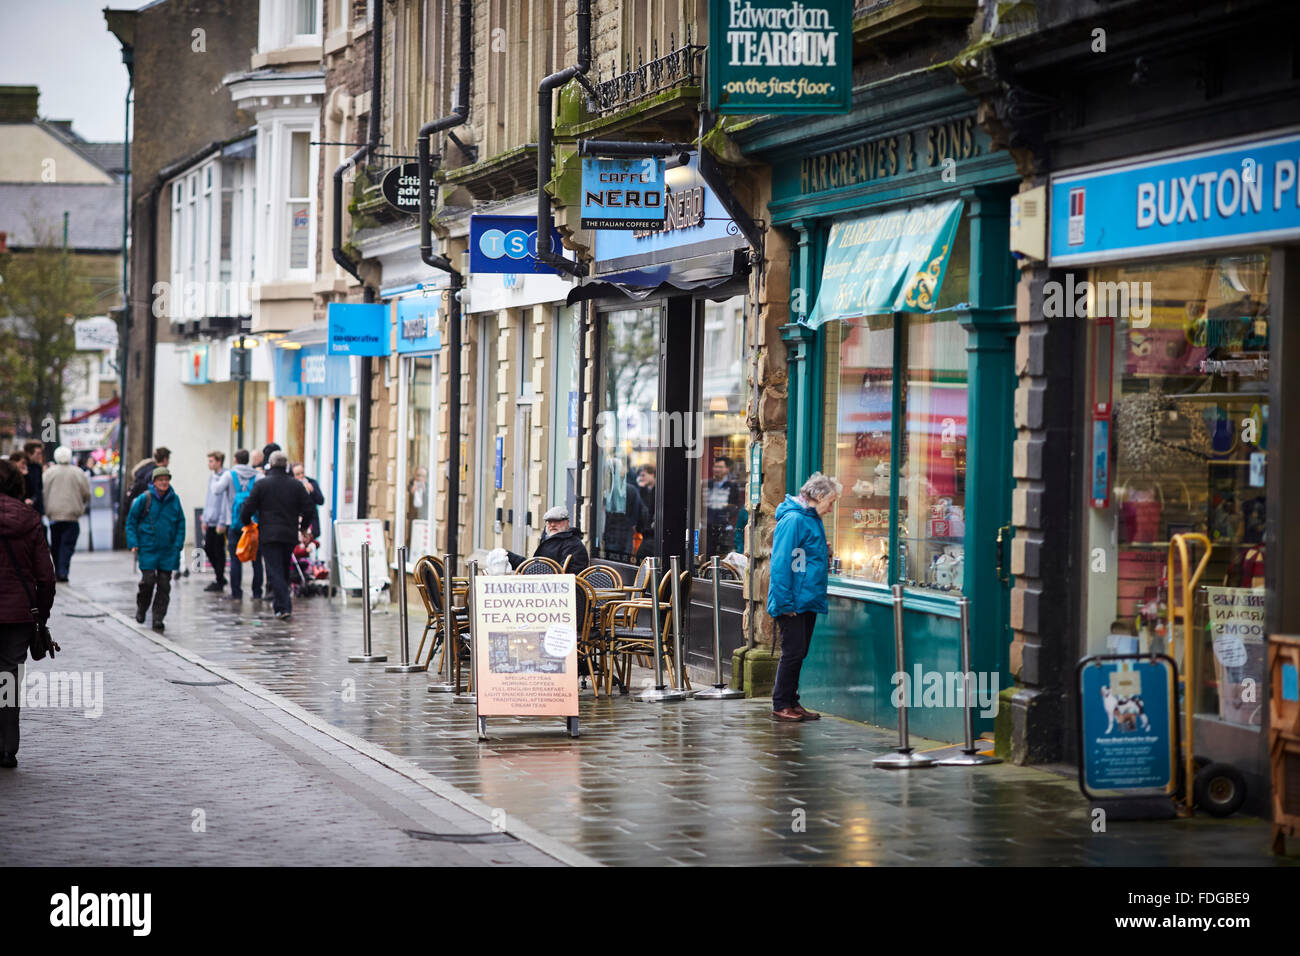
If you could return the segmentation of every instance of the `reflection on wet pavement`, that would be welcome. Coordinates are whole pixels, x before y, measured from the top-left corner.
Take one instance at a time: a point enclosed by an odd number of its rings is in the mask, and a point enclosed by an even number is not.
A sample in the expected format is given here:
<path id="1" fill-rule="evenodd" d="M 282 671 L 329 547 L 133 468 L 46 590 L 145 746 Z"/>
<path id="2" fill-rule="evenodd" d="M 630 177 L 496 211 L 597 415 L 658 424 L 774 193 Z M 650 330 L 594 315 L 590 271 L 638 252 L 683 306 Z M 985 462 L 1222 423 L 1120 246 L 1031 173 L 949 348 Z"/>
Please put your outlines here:
<path id="1" fill-rule="evenodd" d="M 292 620 L 277 622 L 266 604 L 202 592 L 210 577 L 193 576 L 174 585 L 166 637 L 209 660 L 229 667 L 335 725 L 417 764 L 464 791 L 603 862 L 614 864 L 740 864 L 1117 865 L 1270 864 L 1269 827 L 1254 818 L 1111 824 L 1106 833 L 1094 833 L 1088 807 L 1070 778 L 1010 765 L 894 772 L 871 768 L 871 758 L 898 745 L 895 733 L 830 717 L 814 723 L 776 724 L 769 719 L 770 700 L 690 701 L 653 705 L 581 694 L 581 738 L 571 739 L 559 719 L 490 718 L 486 743 L 476 741 L 473 705 L 453 703 L 449 694 L 427 694 L 427 674 L 387 674 L 382 664 L 349 664 L 346 655 L 361 652 L 361 608 L 318 597 L 295 600 Z M 71 587 L 127 615 L 135 608 L 129 555 L 79 554 Z M 396 605 L 373 617 L 374 651 L 398 660 Z M 411 602 L 412 652 L 424 626 L 423 608 Z"/>

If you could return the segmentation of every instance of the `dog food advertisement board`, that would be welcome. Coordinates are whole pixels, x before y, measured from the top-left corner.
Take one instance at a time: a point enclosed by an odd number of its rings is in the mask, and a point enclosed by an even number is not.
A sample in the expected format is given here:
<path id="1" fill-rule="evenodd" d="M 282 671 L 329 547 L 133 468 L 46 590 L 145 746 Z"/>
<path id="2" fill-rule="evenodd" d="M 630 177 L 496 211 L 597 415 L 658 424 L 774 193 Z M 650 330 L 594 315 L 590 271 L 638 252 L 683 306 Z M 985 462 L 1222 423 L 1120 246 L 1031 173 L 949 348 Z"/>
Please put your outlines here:
<path id="1" fill-rule="evenodd" d="M 479 717 L 507 715 L 577 717 L 578 711 L 577 619 L 574 578 L 570 575 L 477 575 L 473 601 L 477 705 Z"/>
<path id="2" fill-rule="evenodd" d="M 1083 778 L 1088 791 L 1142 791 L 1171 793 L 1175 785 L 1176 747 L 1174 705 L 1175 670 L 1169 658 L 1134 657 L 1128 658 L 1099 657 L 1082 664 L 1080 674 L 1083 745 Z"/>

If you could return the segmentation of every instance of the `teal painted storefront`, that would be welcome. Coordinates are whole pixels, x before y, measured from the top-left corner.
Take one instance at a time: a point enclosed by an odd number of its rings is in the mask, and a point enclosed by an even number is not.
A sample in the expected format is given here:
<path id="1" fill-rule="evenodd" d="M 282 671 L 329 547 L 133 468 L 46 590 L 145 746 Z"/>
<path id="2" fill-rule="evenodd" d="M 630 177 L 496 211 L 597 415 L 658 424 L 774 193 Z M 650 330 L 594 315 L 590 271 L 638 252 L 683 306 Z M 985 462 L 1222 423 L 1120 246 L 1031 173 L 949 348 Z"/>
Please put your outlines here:
<path id="1" fill-rule="evenodd" d="M 969 263 L 951 263 L 943 292 L 952 305 L 943 308 L 965 331 L 967 401 L 964 488 L 963 580 L 961 590 L 971 601 L 972 671 L 984 675 L 985 689 L 1011 687 L 1009 660 L 1010 539 L 1016 320 L 1014 314 L 1015 269 L 1008 243 L 1009 203 L 1020 179 L 1008 154 L 995 151 L 975 120 L 976 103 L 942 70 L 855 91 L 855 109 L 847 115 L 768 120 L 733 134 L 745 153 L 772 168 L 771 222 L 791 238 L 791 323 L 782 330 L 790 355 L 787 486 L 792 492 L 814 471 L 823 470 L 828 408 L 839 408 L 827 390 L 827 338 L 835 322 L 814 330 L 802 322 L 817 301 L 828 232 L 833 222 L 904 209 L 927 201 L 962 198 L 968 235 Z M 915 369 L 901 353 L 905 318 L 896 313 L 892 320 L 894 351 L 890 389 L 888 580 L 877 583 L 857 574 L 832 575 L 828 614 L 820 617 L 800 681 L 801 698 L 815 709 L 887 727 L 897 726 L 891 584 L 908 560 L 899 556 L 900 494 L 902 379 Z M 958 592 L 905 586 L 904 623 L 907 674 L 938 673 L 947 684 L 960 669 Z M 962 711 L 926 696 L 926 705 L 908 711 L 914 734 L 954 742 L 962 737 Z M 841 475 L 847 501 L 861 482 L 859 474 Z M 976 733 L 993 730 L 993 720 L 976 712 Z M 840 395 L 838 378 L 830 386 Z"/>

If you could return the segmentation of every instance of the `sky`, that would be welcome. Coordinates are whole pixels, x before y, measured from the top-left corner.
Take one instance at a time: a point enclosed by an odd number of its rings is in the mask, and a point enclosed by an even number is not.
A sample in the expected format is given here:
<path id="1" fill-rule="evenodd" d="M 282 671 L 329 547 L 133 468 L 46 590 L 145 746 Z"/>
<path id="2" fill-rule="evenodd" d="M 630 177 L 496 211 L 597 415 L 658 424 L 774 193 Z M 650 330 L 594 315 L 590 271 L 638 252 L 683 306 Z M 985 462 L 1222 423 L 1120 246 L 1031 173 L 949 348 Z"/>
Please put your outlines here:
<path id="1" fill-rule="evenodd" d="M 74 131 L 89 141 L 121 141 L 123 137 L 124 99 L 127 88 L 127 74 L 117 39 L 107 29 L 103 8 L 138 9 L 150 0 L 0 0 L 0 85 L 34 85 L 40 87 L 39 113 L 42 118 L 55 120 L 72 119 Z"/>

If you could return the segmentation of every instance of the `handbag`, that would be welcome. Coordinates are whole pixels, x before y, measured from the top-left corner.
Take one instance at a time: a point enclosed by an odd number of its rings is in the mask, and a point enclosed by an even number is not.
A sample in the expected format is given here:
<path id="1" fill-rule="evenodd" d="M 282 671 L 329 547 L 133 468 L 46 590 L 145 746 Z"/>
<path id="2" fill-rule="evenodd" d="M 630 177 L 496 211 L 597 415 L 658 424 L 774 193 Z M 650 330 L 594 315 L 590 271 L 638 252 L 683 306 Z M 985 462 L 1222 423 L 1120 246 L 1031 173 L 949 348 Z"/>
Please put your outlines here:
<path id="1" fill-rule="evenodd" d="M 258 526 L 257 522 L 250 521 L 242 530 L 236 549 L 236 557 L 242 562 L 250 562 L 256 560 L 258 551 L 259 539 Z"/>
<path id="2" fill-rule="evenodd" d="M 3 538 L 3 543 L 28 600 L 33 621 L 34 629 L 33 635 L 29 640 L 29 650 L 33 660 L 42 660 L 48 655 L 52 660 L 57 652 L 61 652 L 61 647 L 54 641 L 45 621 L 41 619 L 40 612 L 19 566 L 8 538 Z"/>

